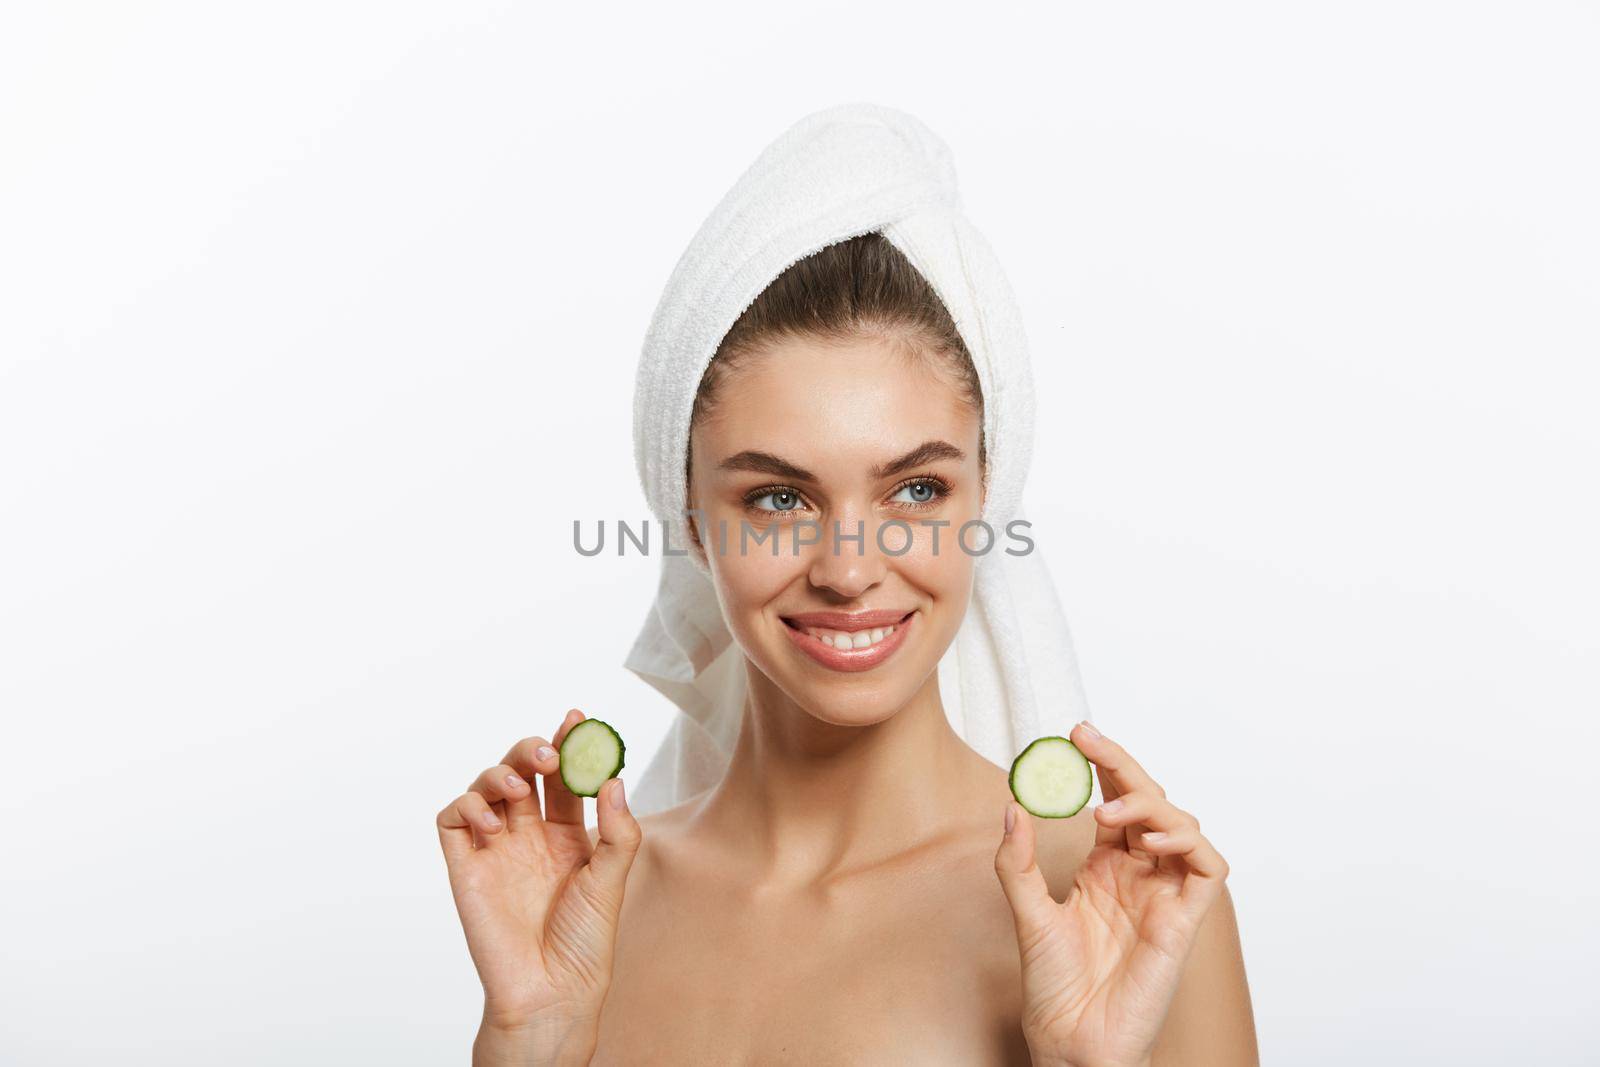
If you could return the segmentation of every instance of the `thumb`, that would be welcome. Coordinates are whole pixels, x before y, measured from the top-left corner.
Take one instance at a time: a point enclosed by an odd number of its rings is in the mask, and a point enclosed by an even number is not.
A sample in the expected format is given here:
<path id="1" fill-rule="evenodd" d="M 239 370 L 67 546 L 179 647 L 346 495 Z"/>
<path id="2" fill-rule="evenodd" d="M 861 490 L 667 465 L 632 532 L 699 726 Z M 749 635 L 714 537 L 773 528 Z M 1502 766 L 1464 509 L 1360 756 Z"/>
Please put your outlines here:
<path id="1" fill-rule="evenodd" d="M 1031 815 L 1013 799 L 1006 803 L 1009 827 L 996 853 L 994 863 L 996 872 L 1013 913 L 1019 944 L 1023 946 L 1036 942 L 1052 922 L 1056 912 L 1056 903 L 1050 895 L 1046 881 L 1036 862 L 1034 831 Z"/>
<path id="2" fill-rule="evenodd" d="M 588 864 L 596 885 L 611 913 L 609 917 L 614 921 L 620 912 L 627 877 L 642 842 L 642 831 L 626 800 L 623 781 L 619 778 L 607 781 L 597 797 L 599 839 Z"/>

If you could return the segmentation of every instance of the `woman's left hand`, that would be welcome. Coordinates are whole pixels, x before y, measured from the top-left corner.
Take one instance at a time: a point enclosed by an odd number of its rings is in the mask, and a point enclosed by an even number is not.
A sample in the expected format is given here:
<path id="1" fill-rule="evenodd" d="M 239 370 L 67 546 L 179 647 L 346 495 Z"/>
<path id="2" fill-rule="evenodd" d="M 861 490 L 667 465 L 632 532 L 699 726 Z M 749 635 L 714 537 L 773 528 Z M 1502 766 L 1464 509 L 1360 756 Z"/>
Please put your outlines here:
<path id="1" fill-rule="evenodd" d="M 1198 820 L 1168 802 L 1164 790 L 1120 747 L 1082 722 L 1069 738 L 1096 767 L 1105 803 L 1094 810 L 1097 841 L 1078 871 L 1064 902 L 1056 903 L 1036 862 L 1032 816 L 1014 800 L 1008 802 L 1008 830 L 995 856 L 995 866 L 1014 916 L 1022 964 L 1023 1027 L 1036 1067 L 1147 1067 L 1201 920 L 1222 890 L 1229 866 L 1200 831 Z"/>

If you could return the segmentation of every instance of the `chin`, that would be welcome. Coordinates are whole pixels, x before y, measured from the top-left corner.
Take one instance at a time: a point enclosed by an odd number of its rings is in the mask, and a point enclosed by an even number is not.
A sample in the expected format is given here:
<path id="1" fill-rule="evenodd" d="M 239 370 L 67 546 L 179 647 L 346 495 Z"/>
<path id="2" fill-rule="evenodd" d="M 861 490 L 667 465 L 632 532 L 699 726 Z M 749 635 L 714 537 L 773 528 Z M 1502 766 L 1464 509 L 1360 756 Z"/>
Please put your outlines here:
<path id="1" fill-rule="evenodd" d="M 785 688 L 792 700 L 814 718 L 835 725 L 864 727 L 886 721 L 907 705 L 918 690 L 916 686 L 874 687 L 868 688 L 847 684 L 830 686 L 810 684 L 800 681 L 794 689 Z"/>

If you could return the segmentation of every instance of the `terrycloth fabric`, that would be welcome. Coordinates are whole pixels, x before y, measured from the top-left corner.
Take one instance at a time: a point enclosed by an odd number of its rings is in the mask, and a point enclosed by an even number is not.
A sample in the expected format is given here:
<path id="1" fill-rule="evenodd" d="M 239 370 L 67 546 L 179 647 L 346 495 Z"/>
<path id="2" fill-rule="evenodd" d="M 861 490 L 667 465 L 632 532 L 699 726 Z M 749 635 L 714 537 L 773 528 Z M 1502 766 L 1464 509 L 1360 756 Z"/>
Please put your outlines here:
<path id="1" fill-rule="evenodd" d="M 974 749 L 1004 768 L 1036 736 L 1067 732 L 1076 721 L 1090 717 L 1068 628 L 1040 549 L 1016 556 L 1007 554 L 1006 523 L 1022 517 L 1021 496 L 1031 457 L 1034 403 L 1027 344 L 1016 300 L 987 243 L 962 215 L 952 157 L 946 145 L 918 119 L 897 109 L 857 102 L 825 109 L 802 118 L 763 151 L 708 217 L 680 259 L 658 304 L 642 349 L 634 399 L 635 460 L 648 503 L 675 550 L 689 548 L 685 466 L 693 398 L 703 372 L 732 323 L 786 267 L 825 246 L 877 229 L 904 254 L 942 297 L 974 359 L 982 387 L 989 474 L 983 518 L 996 532 L 996 547 L 976 559 L 973 598 L 958 634 L 939 666 L 940 689 L 950 723 Z M 706 564 L 692 553 L 663 556 L 657 598 L 624 664 L 682 709 L 659 751 L 630 790 L 630 804 L 640 815 L 669 807 L 721 780 L 739 732 L 746 686 L 744 656 L 724 624 Z"/>

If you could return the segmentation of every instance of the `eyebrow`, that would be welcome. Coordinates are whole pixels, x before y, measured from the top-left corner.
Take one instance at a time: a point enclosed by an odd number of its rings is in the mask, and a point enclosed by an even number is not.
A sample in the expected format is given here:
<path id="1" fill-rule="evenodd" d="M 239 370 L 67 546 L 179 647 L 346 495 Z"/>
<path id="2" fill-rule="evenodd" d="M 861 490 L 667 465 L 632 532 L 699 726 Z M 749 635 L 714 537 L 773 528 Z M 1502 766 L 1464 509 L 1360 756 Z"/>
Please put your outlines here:
<path id="1" fill-rule="evenodd" d="M 954 445 L 941 440 L 928 440 L 897 459 L 874 469 L 872 473 L 875 480 L 890 477 L 915 467 L 939 460 L 963 461 L 966 454 Z"/>
<path id="2" fill-rule="evenodd" d="M 816 483 L 820 480 L 812 473 L 773 454 L 755 450 L 745 450 L 725 459 L 717 466 L 722 470 L 738 470 L 756 472 L 797 481 Z M 942 459 L 960 461 L 965 459 L 965 453 L 954 445 L 941 440 L 928 440 L 890 462 L 874 467 L 871 474 L 874 479 L 887 478 L 918 466 Z"/>

